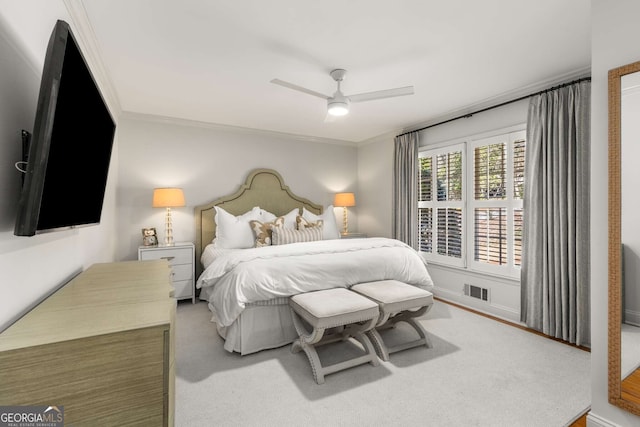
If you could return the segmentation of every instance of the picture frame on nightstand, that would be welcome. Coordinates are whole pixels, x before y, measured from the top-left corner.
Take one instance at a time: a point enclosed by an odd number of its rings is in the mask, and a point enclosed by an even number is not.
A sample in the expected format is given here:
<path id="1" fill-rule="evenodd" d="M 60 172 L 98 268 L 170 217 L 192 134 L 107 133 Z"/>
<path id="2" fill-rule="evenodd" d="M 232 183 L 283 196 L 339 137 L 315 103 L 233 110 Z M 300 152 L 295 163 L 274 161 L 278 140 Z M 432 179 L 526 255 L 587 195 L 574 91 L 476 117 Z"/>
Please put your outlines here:
<path id="1" fill-rule="evenodd" d="M 141 232 L 142 232 L 143 239 L 142 240 L 143 246 L 157 246 L 158 244 L 157 234 L 156 229 L 152 227 L 153 228 L 142 228 Z"/>

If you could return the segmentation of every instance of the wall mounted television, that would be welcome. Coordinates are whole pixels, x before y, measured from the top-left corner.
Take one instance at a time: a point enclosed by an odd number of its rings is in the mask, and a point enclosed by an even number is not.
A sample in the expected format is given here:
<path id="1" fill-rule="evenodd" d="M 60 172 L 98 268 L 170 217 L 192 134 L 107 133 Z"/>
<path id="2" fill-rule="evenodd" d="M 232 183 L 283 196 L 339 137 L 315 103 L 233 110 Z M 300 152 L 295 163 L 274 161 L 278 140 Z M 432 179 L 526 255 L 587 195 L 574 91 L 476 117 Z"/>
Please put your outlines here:
<path id="1" fill-rule="evenodd" d="M 83 226 L 95 225 L 100 222 L 115 131 L 115 123 L 69 26 L 66 22 L 59 20 L 55 25 L 47 47 L 36 110 L 34 127 L 26 160 L 26 171 L 18 205 L 14 234 L 18 236 L 32 236 L 39 233 Z"/>

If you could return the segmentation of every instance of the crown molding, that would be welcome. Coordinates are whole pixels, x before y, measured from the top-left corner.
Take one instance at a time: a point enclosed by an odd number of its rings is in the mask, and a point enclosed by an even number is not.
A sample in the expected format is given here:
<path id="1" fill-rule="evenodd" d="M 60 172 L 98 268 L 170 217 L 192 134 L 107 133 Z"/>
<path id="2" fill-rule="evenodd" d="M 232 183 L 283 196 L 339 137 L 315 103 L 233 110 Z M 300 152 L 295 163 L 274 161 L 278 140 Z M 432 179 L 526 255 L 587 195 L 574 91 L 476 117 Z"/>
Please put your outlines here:
<path id="1" fill-rule="evenodd" d="M 110 78 L 106 68 L 104 64 L 98 42 L 84 6 L 83 0 L 62 0 L 71 18 L 70 26 L 71 26 L 84 57 L 89 64 L 92 73 L 100 88 L 105 101 L 109 106 L 116 122 L 122 113 L 122 108 L 113 83 Z"/>
<path id="2" fill-rule="evenodd" d="M 310 136 L 260 129 L 236 126 L 179 118 L 126 111 L 123 111 L 121 115 L 122 119 L 151 122 L 179 126 L 193 127 L 243 134 L 259 135 L 262 136 L 266 135 L 296 140 L 303 142 L 320 143 L 353 147 L 357 147 L 357 143 L 350 141 Z"/>

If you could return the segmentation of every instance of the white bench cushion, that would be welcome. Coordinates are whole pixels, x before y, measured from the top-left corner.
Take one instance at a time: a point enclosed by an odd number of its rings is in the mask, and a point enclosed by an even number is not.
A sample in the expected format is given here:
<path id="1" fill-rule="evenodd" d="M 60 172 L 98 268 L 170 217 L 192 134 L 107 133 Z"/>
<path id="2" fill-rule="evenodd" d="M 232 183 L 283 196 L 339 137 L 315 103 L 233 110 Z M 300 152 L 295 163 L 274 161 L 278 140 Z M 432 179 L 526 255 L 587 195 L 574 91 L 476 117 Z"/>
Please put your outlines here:
<path id="1" fill-rule="evenodd" d="M 377 317 L 379 313 L 379 309 L 378 304 L 367 298 L 343 288 L 335 288 L 305 293 L 292 296 L 289 301 L 292 308 L 298 314 L 314 328 L 328 328 L 360 322 L 372 319 Z"/>
<path id="2" fill-rule="evenodd" d="M 383 313 L 394 313 L 406 310 L 427 306 L 433 304 L 433 294 L 430 292 L 415 286 L 394 280 L 383 280 L 374 282 L 362 283 L 352 286 L 350 289 L 364 295 L 378 302 Z"/>

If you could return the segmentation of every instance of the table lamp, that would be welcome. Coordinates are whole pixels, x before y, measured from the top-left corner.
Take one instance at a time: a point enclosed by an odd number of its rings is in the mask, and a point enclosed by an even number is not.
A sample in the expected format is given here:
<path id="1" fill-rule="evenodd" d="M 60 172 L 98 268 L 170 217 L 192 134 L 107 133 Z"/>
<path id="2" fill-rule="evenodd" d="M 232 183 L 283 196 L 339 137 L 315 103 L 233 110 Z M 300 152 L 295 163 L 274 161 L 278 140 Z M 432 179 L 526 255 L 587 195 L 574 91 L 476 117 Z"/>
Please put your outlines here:
<path id="1" fill-rule="evenodd" d="M 171 208 L 174 207 L 185 207 L 185 200 L 183 190 L 180 188 L 155 188 L 153 194 L 153 200 L 152 207 L 162 207 L 166 208 L 165 229 L 165 236 L 164 241 L 166 246 L 173 246 L 174 244 L 172 233 Z"/>
<path id="2" fill-rule="evenodd" d="M 348 218 L 347 207 L 351 207 L 356 205 L 355 202 L 355 198 L 354 193 L 348 192 L 344 193 L 339 193 L 335 194 L 334 202 L 334 206 L 339 207 L 343 207 L 343 234 L 348 234 Z"/>

